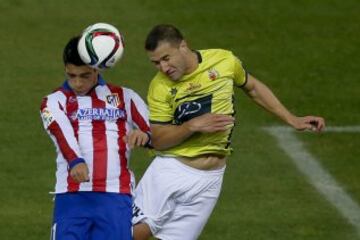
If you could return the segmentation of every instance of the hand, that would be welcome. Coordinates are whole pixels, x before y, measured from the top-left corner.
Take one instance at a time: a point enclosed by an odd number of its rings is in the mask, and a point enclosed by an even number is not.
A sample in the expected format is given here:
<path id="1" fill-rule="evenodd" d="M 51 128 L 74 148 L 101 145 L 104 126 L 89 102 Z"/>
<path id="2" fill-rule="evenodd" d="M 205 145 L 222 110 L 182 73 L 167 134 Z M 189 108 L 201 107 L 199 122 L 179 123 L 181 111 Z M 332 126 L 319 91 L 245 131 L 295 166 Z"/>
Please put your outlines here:
<path id="1" fill-rule="evenodd" d="M 130 148 L 131 149 L 133 149 L 135 147 L 145 146 L 146 144 L 149 140 L 149 135 L 141 130 L 136 129 L 132 131 L 127 135 L 123 137 L 124 142 L 128 144 Z"/>
<path id="2" fill-rule="evenodd" d="M 192 119 L 185 123 L 189 128 L 191 131 L 196 132 L 211 133 L 213 132 L 224 131 L 234 124 L 235 119 L 233 116 L 222 114 L 206 113 L 206 114 L 196 117 Z"/>
<path id="3" fill-rule="evenodd" d="M 89 171 L 86 163 L 80 163 L 76 165 L 70 170 L 70 175 L 73 179 L 74 181 L 78 183 L 85 182 L 89 182 Z"/>
<path id="4" fill-rule="evenodd" d="M 325 121 L 322 117 L 312 116 L 307 116 L 303 117 L 295 117 L 291 125 L 297 130 L 301 131 L 305 130 L 309 130 L 313 131 L 318 132 L 322 131 L 325 127 Z"/>

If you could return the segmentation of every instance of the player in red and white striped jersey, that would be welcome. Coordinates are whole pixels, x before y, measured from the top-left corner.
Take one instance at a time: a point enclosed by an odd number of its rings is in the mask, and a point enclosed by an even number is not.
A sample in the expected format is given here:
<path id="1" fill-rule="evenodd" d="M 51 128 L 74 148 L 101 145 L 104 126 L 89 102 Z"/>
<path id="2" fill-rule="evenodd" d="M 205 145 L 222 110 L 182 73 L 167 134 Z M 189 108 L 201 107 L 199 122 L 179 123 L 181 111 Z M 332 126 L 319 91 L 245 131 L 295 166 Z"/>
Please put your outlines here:
<path id="1" fill-rule="evenodd" d="M 147 107 L 143 100 L 132 90 L 123 87 L 119 87 L 106 83 L 97 70 L 89 67 L 80 60 L 76 49 L 78 38 L 72 38 L 64 49 L 64 62 L 67 79 L 63 85 L 52 93 L 44 98 L 41 105 L 41 115 L 44 127 L 55 144 L 57 155 L 56 161 L 57 165 L 55 193 L 56 195 L 54 221 L 53 227 L 54 239 L 73 239 L 69 236 L 76 231 L 81 240 L 84 233 L 92 235 L 97 239 L 131 239 L 131 221 L 132 187 L 134 186 L 133 175 L 129 168 L 130 152 L 132 147 L 149 145 L 150 138 Z M 110 222 L 96 230 L 85 224 L 81 223 L 86 229 L 78 230 L 71 228 L 80 224 L 73 219 L 92 219 L 91 223 L 98 225 L 97 220 Z M 119 200 L 124 206 L 126 218 L 117 223 L 117 218 L 125 213 L 115 213 L 118 209 L 112 209 L 111 206 L 119 208 Z M 106 207 L 99 212 L 106 218 L 99 220 L 99 216 L 90 216 L 84 213 L 89 211 L 95 213 L 99 207 Z M 78 210 L 84 205 L 78 206 L 79 202 L 89 206 L 89 209 Z M 107 227 L 111 235 L 102 236 L 99 232 L 106 232 Z M 105 198 L 102 205 L 102 198 Z M 111 200 L 106 200 L 110 196 Z"/>

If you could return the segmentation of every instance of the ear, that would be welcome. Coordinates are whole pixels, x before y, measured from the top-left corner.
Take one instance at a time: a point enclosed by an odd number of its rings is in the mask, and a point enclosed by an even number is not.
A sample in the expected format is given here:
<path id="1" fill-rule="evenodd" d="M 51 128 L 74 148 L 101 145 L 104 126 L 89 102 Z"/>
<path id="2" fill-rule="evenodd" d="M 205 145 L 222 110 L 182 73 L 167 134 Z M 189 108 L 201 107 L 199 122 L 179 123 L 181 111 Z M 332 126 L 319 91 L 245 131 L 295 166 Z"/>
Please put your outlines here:
<path id="1" fill-rule="evenodd" d="M 182 50 L 188 51 L 187 50 L 189 49 L 186 41 L 184 40 L 182 40 L 179 45 L 179 49 Z"/>

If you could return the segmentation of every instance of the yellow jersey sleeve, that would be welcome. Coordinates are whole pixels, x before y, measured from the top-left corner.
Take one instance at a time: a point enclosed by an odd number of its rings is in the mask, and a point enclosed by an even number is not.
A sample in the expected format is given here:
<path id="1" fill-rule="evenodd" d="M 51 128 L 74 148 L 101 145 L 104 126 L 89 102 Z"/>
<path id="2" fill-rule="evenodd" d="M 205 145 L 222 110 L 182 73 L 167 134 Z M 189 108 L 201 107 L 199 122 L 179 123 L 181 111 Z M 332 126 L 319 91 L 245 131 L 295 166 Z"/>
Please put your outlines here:
<path id="1" fill-rule="evenodd" d="M 169 96 L 169 92 L 171 92 L 171 88 L 169 86 L 168 88 L 166 84 L 161 84 L 158 82 L 162 81 L 155 77 L 151 82 L 149 88 L 147 99 L 149 107 L 150 113 L 149 119 L 151 123 L 168 123 L 172 122 L 173 118 L 173 112 L 168 100 Z"/>
<path id="2" fill-rule="evenodd" d="M 247 79 L 246 72 L 243 67 L 241 61 L 235 55 L 234 58 L 234 82 L 235 86 L 240 87 L 244 86 L 246 83 Z"/>

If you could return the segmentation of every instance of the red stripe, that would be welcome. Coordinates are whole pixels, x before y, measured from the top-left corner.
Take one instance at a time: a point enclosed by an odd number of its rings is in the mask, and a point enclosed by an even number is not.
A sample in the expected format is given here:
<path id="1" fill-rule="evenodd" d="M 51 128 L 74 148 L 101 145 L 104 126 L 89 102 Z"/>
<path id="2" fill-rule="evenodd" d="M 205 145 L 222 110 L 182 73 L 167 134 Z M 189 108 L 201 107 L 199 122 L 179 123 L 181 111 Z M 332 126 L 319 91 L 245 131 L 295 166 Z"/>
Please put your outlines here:
<path id="1" fill-rule="evenodd" d="M 126 119 L 119 119 L 117 120 L 118 132 L 118 140 L 119 152 L 118 152 L 120 159 L 120 174 L 119 178 L 120 184 L 120 190 L 119 188 L 120 193 L 131 193 L 130 187 L 130 183 L 131 179 L 129 170 L 127 165 L 128 161 L 126 157 L 126 145 L 124 141 L 123 142 L 123 138 L 126 134 L 126 125 L 125 127 L 127 117 L 124 118 Z M 122 88 L 113 86 L 112 85 L 108 85 L 112 93 L 117 93 L 119 97 L 120 103 L 118 107 L 118 108 L 123 109 L 125 110 L 124 93 Z"/>
<path id="2" fill-rule="evenodd" d="M 79 158 L 78 157 L 68 143 L 60 127 L 56 121 L 53 121 L 48 128 L 52 135 L 53 134 L 54 135 L 57 141 L 59 147 L 65 159 L 69 162 L 77 158 Z"/>
<path id="3" fill-rule="evenodd" d="M 48 98 L 47 100 L 47 98 L 43 98 L 41 103 L 40 110 L 41 112 L 45 107 L 46 109 L 47 103 Z"/>
<path id="4" fill-rule="evenodd" d="M 139 112 L 133 100 L 131 100 L 131 111 L 132 119 L 139 127 L 142 131 L 146 132 L 150 131 L 150 129 L 148 125 L 142 116 Z"/>
<path id="5" fill-rule="evenodd" d="M 62 153 L 65 159 L 69 162 L 72 160 L 76 159 L 78 157 L 74 151 L 71 148 L 67 142 L 63 133 L 60 128 L 60 127 L 56 121 L 54 121 L 49 127 L 50 132 L 54 135 L 57 140 L 57 142 Z M 68 175 L 67 180 L 68 186 L 67 188 L 68 192 L 73 192 L 78 191 L 79 187 L 79 185 L 80 184 L 76 183 L 71 177 L 69 172 Z"/>
<path id="6" fill-rule="evenodd" d="M 107 148 L 106 131 L 105 120 L 92 120 L 92 124 L 93 128 L 92 130 L 93 144 L 93 191 L 97 191 L 104 192 L 106 191 L 107 165 Z M 91 95 L 92 101 L 92 108 L 105 108 L 105 102 L 97 98 L 95 91 L 93 91 Z"/>

